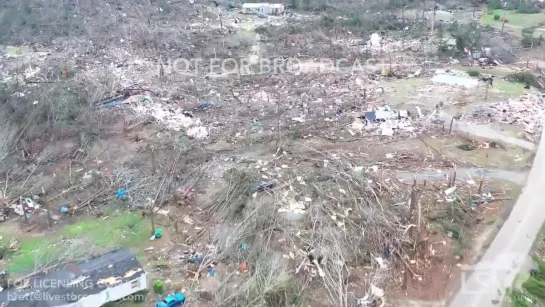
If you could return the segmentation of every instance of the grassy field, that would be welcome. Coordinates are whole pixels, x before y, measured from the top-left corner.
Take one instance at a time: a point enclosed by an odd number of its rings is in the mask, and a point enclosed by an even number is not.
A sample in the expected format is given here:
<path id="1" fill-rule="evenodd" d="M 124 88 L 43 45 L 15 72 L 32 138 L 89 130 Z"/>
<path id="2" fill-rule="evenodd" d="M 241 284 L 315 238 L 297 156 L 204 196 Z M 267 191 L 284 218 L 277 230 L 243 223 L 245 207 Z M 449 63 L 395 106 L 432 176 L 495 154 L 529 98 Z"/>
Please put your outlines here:
<path id="1" fill-rule="evenodd" d="M 133 247 L 138 245 L 142 242 L 148 240 L 151 234 L 151 226 L 148 219 L 142 219 L 138 212 L 121 214 L 112 212 L 106 220 L 96 219 L 86 219 L 65 227 L 59 231 L 45 236 L 19 236 L 19 249 L 8 257 L 8 261 L 4 262 L 1 266 L 12 274 L 15 275 L 33 270 L 38 259 L 58 259 L 69 260 L 66 255 L 66 250 L 70 248 L 80 249 L 75 254 L 82 253 L 86 255 L 86 251 L 104 251 L 122 247 Z M 9 246 L 11 237 L 17 234 L 1 232 L 3 238 L 0 242 L 1 246 Z M 74 245 L 75 241 L 80 245 Z"/>
<path id="2" fill-rule="evenodd" d="M 500 28 L 502 27 L 502 19 L 505 15 L 508 21 L 505 25 L 505 29 L 514 32 L 512 33 L 519 37 L 522 37 L 522 29 L 530 27 L 539 25 L 541 22 L 545 23 L 545 14 L 544 12 L 532 14 L 524 14 L 518 13 L 513 10 L 508 10 L 496 9 L 498 10 L 493 10 L 493 14 L 484 14 L 481 18 L 481 24 L 485 25 L 489 25 Z M 534 34 L 535 37 L 541 33 L 545 33 L 545 27 L 544 25 L 543 30 L 539 29 Z M 494 20 L 494 15 L 500 15 L 500 20 Z"/>

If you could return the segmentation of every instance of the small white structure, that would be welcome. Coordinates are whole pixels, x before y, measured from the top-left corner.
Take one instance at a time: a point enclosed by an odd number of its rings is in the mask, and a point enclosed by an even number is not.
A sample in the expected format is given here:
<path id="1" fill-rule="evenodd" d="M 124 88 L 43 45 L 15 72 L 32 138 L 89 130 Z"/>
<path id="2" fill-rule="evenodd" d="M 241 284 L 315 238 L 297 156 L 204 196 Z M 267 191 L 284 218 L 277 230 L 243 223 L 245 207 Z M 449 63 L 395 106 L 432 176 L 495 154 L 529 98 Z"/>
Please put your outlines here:
<path id="1" fill-rule="evenodd" d="M 242 7 L 242 12 L 245 14 L 255 14 L 272 15 L 276 15 L 280 14 L 285 11 L 284 10 L 284 5 L 282 4 L 259 3 L 258 3 L 244 3 Z"/>

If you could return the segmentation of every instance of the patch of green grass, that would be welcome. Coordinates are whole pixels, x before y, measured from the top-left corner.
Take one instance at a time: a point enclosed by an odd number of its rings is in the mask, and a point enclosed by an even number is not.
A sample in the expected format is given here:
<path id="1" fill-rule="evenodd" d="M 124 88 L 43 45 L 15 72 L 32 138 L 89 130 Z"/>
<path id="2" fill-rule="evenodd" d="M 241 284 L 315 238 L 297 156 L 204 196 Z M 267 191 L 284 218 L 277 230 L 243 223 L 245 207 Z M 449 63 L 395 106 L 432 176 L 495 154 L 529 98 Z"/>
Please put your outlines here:
<path id="1" fill-rule="evenodd" d="M 99 247 L 107 247 L 113 244 L 120 247 L 128 247 L 137 245 L 140 241 L 148 239 L 151 235 L 151 226 L 148 220 L 142 219 L 141 215 L 136 212 L 121 214 L 116 213 L 103 220 L 99 219 L 83 220 L 75 224 L 66 226 L 62 234 L 71 238 L 86 238 Z"/>
<path id="2" fill-rule="evenodd" d="M 46 237 L 40 236 L 33 236 L 19 237 L 19 249 L 11 254 L 3 268 L 7 269 L 12 274 L 16 274 L 28 271 L 34 268 L 37 257 L 44 259 L 54 259 L 59 257 L 64 253 L 64 249 L 68 243 L 67 239 L 81 239 L 90 244 L 90 248 L 94 247 L 112 249 L 125 247 L 126 248 L 136 246 L 141 242 L 148 239 L 151 233 L 151 226 L 149 220 L 141 218 L 137 211 L 129 213 L 116 213 L 111 215 L 105 220 L 97 219 L 87 220 L 82 220 L 72 225 L 65 226 L 63 229 Z M 17 234 L 2 233 L 4 240 L 0 241 L 0 245 L 5 246 L 9 246 L 9 240 Z"/>
<path id="3" fill-rule="evenodd" d="M 400 108 L 415 95 L 416 89 L 422 86 L 427 84 L 429 82 L 424 78 L 420 78 L 417 77 L 413 78 L 399 80 L 395 80 L 387 82 L 387 87 L 392 88 L 392 90 L 385 90 L 385 100 L 389 101 L 389 105 Z"/>
<path id="4" fill-rule="evenodd" d="M 501 28 L 504 14 L 508 21 L 505 24 L 505 29 L 509 29 L 513 31 L 518 37 L 522 37 L 522 29 L 531 27 L 536 26 L 541 22 L 545 22 L 545 14 L 542 12 L 534 14 L 524 14 L 511 10 L 495 9 L 497 10 L 492 10 L 493 14 L 483 14 L 481 18 L 481 24 L 486 25 L 490 25 Z M 493 19 L 495 15 L 499 15 L 501 18 L 497 20 Z"/>
<path id="5" fill-rule="evenodd" d="M 499 90 L 501 91 L 501 96 L 512 97 L 516 97 L 521 95 L 525 93 L 526 91 L 523 84 L 510 82 L 503 80 L 497 79 L 499 80 L 494 80 L 494 87 Z"/>
<path id="6" fill-rule="evenodd" d="M 493 68 L 488 67 L 485 69 L 480 69 L 476 70 L 474 66 L 464 66 L 460 64 L 458 64 L 453 66 L 454 69 L 467 72 L 469 74 L 470 71 L 475 71 L 475 70 L 481 74 L 482 75 L 491 75 L 501 77 L 503 77 L 509 74 L 515 72 L 507 67 L 502 66 L 492 67 Z"/>
<path id="7" fill-rule="evenodd" d="M 496 218 L 492 217 L 493 218 L 488 218 L 485 220 L 485 224 L 488 225 L 494 225 L 496 222 Z"/>

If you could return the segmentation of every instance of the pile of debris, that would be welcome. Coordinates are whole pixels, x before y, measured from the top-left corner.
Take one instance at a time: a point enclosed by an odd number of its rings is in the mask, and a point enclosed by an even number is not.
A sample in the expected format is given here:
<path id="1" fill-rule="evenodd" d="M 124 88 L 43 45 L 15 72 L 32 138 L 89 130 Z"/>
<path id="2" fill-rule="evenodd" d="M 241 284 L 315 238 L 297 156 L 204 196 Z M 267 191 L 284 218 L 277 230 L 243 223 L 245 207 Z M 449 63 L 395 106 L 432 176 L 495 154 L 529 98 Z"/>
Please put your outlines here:
<path id="1" fill-rule="evenodd" d="M 13 212 L 19 216 L 24 217 L 27 219 L 31 218 L 33 211 L 40 209 L 40 205 L 35 201 L 39 197 L 35 196 L 32 198 L 19 198 L 19 200 L 16 200 L 7 205 L 4 209 L 0 211 L 0 221 L 4 221 L 10 218 L 11 212 Z"/>
<path id="2" fill-rule="evenodd" d="M 206 139 L 209 134 L 207 128 L 203 126 L 201 120 L 189 112 L 187 112 L 175 105 L 170 105 L 165 103 L 152 101 L 145 97 L 131 96 L 131 101 L 125 101 L 125 103 L 129 103 L 133 111 L 140 116 L 150 116 L 168 129 L 176 131 L 180 131 L 184 130 L 188 136 L 199 140 Z"/>
<path id="3" fill-rule="evenodd" d="M 415 129 L 412 124 L 409 111 L 403 110 L 395 111 L 389 106 L 383 106 L 364 112 L 363 116 L 356 118 L 351 127 L 353 130 L 360 131 L 364 129 L 367 131 L 379 131 L 380 135 L 393 136 L 394 130 L 399 131 L 414 132 Z M 353 134 L 354 134 L 352 130 L 348 130 Z"/>
<path id="4" fill-rule="evenodd" d="M 514 124 L 524 129 L 527 134 L 539 134 L 545 121 L 545 107 L 543 98 L 532 94 L 525 94 L 516 99 L 512 99 L 506 102 L 490 104 L 484 107 L 480 107 L 473 111 L 473 117 L 481 122 L 490 122 L 494 121 L 502 123 Z"/>
<path id="5" fill-rule="evenodd" d="M 382 37 L 377 33 L 373 33 L 370 38 L 365 44 L 360 47 L 360 52 L 368 52 L 374 54 L 378 54 L 398 51 L 402 51 L 409 50 L 413 52 L 419 52 L 422 48 L 422 43 L 419 39 L 405 40 L 397 40 L 390 38 L 386 38 Z"/>

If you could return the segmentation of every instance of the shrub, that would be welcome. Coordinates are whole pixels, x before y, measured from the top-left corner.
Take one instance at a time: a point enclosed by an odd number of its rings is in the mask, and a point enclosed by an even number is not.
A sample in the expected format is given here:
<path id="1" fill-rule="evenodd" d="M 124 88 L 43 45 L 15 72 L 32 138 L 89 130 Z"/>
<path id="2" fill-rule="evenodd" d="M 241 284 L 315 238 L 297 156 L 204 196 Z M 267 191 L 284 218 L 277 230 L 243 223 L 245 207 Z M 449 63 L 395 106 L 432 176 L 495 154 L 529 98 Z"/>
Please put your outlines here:
<path id="1" fill-rule="evenodd" d="M 541 298 L 545 298 L 545 281 L 539 279 L 532 276 L 527 281 L 522 284 L 522 287 L 532 295 Z"/>
<path id="2" fill-rule="evenodd" d="M 475 70 L 470 70 L 466 72 L 468 73 L 467 74 L 472 77 L 479 77 L 481 75 L 480 72 L 479 72 Z"/>
<path id="3" fill-rule="evenodd" d="M 528 36 L 526 36 L 521 39 L 521 43 L 522 47 L 527 48 L 535 47 L 540 45 L 541 41 L 541 38 L 537 38 Z"/>
<path id="4" fill-rule="evenodd" d="M 512 289 L 508 288 L 506 292 L 506 295 L 509 301 L 516 307 L 529 307 L 533 306 L 533 303 L 534 299 L 530 297 L 530 295 L 517 289 Z"/>
<path id="5" fill-rule="evenodd" d="M 489 10 L 502 9 L 502 1 L 500 0 L 490 0 L 487 5 Z"/>
<path id="6" fill-rule="evenodd" d="M 496 14 L 494 16 L 494 20 L 499 20 L 500 19 L 500 15 Z"/>
<path id="7" fill-rule="evenodd" d="M 526 48 L 538 46 L 541 44 L 542 38 L 542 34 L 538 37 L 534 37 L 535 27 L 528 27 L 530 28 L 526 28 L 522 29 L 522 35 L 523 37 L 521 41 L 521 45 Z"/>
<path id="8" fill-rule="evenodd" d="M 530 14 L 539 13 L 539 10 L 533 2 L 527 1 L 521 1 L 517 8 L 517 12 L 519 13 L 526 14 Z"/>
<path id="9" fill-rule="evenodd" d="M 533 85 L 536 83 L 534 75 L 528 72 L 518 72 L 520 73 L 516 73 L 510 74 L 506 76 L 506 80 L 513 82 L 529 85 Z"/>
<path id="10" fill-rule="evenodd" d="M 479 24 L 473 22 L 469 24 L 453 24 L 449 29 L 449 31 L 456 40 L 456 48 L 462 53 L 465 47 L 473 48 L 477 48 L 481 47 L 481 29 Z"/>

